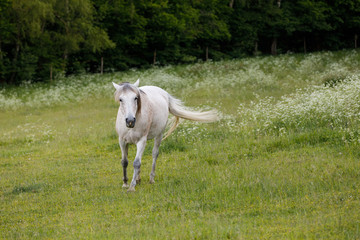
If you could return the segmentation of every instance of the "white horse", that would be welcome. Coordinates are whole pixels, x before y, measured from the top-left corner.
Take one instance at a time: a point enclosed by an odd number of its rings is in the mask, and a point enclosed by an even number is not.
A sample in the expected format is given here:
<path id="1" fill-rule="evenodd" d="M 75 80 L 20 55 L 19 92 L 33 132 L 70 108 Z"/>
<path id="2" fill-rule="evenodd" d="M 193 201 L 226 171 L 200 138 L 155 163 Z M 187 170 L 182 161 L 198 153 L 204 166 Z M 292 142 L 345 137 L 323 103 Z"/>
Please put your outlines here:
<path id="1" fill-rule="evenodd" d="M 134 84 L 126 83 L 119 84 L 113 83 L 116 89 L 115 94 L 115 101 L 120 102 L 116 122 L 116 128 L 119 138 L 119 143 L 122 153 L 122 158 L 121 162 L 123 167 L 123 187 L 128 188 L 128 191 L 135 191 L 136 184 L 140 182 L 140 173 L 141 159 L 148 139 L 154 139 L 154 145 L 152 153 L 153 162 L 150 177 L 150 183 L 154 183 L 156 161 L 159 153 L 159 147 L 162 140 L 163 133 L 167 124 L 169 111 L 176 118 L 168 132 L 165 138 L 171 134 L 175 129 L 179 122 L 179 118 L 203 122 L 212 122 L 217 120 L 217 114 L 215 110 L 203 112 L 187 110 L 182 104 L 181 101 L 173 97 L 163 89 L 153 86 L 144 86 L 139 88 L 139 79 Z M 129 187 L 128 182 L 127 174 L 128 158 L 128 144 L 136 144 L 137 148 L 136 156 L 133 164 L 134 168 L 134 174 Z"/>

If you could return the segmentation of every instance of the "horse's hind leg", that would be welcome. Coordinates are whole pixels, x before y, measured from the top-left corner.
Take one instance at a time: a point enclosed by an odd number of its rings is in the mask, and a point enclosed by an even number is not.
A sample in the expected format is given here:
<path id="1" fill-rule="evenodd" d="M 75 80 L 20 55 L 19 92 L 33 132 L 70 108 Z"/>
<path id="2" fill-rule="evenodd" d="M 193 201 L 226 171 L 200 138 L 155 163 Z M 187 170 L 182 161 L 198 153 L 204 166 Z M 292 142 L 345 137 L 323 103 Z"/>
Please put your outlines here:
<path id="1" fill-rule="evenodd" d="M 156 160 L 157 160 L 159 153 L 159 149 L 162 139 L 162 134 L 160 135 L 154 139 L 154 145 L 152 153 L 153 161 L 152 166 L 152 170 L 150 176 L 150 183 L 152 184 L 156 182 L 154 180 L 155 176 Z"/>
<path id="2" fill-rule="evenodd" d="M 122 158 L 121 163 L 123 167 L 123 188 L 127 188 L 130 186 L 126 183 L 128 182 L 127 174 L 128 158 L 127 160 L 128 152 L 128 144 L 122 141 L 119 141 L 119 143 L 121 150 L 122 154 Z"/>

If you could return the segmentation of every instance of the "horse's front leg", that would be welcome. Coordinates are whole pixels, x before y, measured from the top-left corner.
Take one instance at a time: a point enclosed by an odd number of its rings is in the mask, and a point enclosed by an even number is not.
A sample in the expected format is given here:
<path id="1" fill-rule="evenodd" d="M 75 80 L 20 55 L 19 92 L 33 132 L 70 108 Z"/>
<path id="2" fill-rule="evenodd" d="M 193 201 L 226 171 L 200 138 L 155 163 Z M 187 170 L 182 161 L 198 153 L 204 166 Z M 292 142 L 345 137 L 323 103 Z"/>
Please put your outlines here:
<path id="1" fill-rule="evenodd" d="M 128 191 L 135 191 L 135 187 L 137 183 L 140 179 L 140 174 L 141 160 L 143 153 L 145 149 L 146 143 L 147 138 L 145 137 L 139 141 L 136 145 L 137 147 L 137 151 L 135 159 L 133 164 L 134 168 L 134 174 L 129 188 Z"/>
<path id="2" fill-rule="evenodd" d="M 127 159 L 128 153 L 128 144 L 121 140 L 119 140 L 119 144 L 121 149 L 122 154 L 122 158 L 121 163 L 123 167 L 123 188 L 127 188 L 130 186 L 126 183 L 128 182 L 127 174 L 128 158 Z"/>
<path id="3" fill-rule="evenodd" d="M 162 139 L 162 134 L 160 135 L 154 139 L 154 145 L 152 153 L 153 162 L 152 163 L 152 170 L 150 176 L 150 182 L 151 184 L 155 183 L 155 179 L 154 181 L 155 175 L 156 161 L 158 157 L 159 153 L 159 149 Z"/>

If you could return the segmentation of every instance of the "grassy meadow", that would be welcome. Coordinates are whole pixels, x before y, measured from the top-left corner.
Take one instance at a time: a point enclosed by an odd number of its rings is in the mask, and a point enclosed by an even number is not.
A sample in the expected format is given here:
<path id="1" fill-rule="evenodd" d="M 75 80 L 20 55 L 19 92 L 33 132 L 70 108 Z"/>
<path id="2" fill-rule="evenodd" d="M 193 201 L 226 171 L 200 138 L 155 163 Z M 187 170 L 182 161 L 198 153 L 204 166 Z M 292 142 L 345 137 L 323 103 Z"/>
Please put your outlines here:
<path id="1" fill-rule="evenodd" d="M 0 239 L 360 239 L 360 51 L 341 51 L 309 54 L 288 54 L 275 57 L 269 56 L 227 61 L 198 63 L 190 65 L 172 66 L 98 75 L 83 75 L 66 78 L 59 76 L 52 84 L 23 84 L 19 86 L 0 89 Z M 115 121 L 118 105 L 114 102 L 112 82 L 135 82 L 139 77 L 141 85 L 155 85 L 163 88 L 195 109 L 217 108 L 222 119 L 216 123 L 204 124 L 184 121 L 174 133 L 161 144 L 154 186 L 149 183 L 152 141 L 149 141 L 142 161 L 142 181 L 133 194 L 122 188 L 121 154 L 115 131 Z M 133 172 L 132 164 L 136 148 L 132 146 L 129 153 L 129 175 Z"/>

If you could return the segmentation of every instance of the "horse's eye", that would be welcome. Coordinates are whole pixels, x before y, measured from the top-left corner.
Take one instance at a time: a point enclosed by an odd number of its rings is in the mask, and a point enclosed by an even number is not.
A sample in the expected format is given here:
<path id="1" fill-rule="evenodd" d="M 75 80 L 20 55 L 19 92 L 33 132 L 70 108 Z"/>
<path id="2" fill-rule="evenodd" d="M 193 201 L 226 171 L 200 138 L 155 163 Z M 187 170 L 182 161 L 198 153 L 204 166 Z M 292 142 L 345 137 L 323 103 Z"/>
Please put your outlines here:
<path id="1" fill-rule="evenodd" d="M 122 102 L 123 101 L 120 97 L 119 101 Z"/>
<path id="2" fill-rule="evenodd" d="M 134 100 L 137 101 L 138 99 L 138 97 L 135 97 Z"/>

